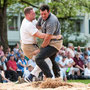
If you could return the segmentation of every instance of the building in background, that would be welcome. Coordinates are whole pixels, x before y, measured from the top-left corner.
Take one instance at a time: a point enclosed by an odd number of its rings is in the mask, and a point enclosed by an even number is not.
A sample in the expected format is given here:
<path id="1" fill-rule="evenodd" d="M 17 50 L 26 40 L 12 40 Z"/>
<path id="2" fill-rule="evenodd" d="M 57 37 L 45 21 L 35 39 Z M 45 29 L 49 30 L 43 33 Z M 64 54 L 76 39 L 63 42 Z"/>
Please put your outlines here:
<path id="1" fill-rule="evenodd" d="M 24 15 L 21 10 L 20 12 L 17 13 L 19 14 L 14 14 L 11 19 L 8 19 L 8 23 L 7 27 L 8 33 L 7 31 L 8 37 L 9 46 L 10 45 L 14 45 L 18 42 L 20 41 L 20 29 L 21 23 L 24 17 Z M 79 16 L 78 15 L 79 19 L 75 20 L 76 24 L 76 27 L 78 27 L 80 31 L 81 34 L 87 36 L 88 37 L 88 41 L 87 46 L 90 46 L 90 15 L 88 14 L 84 14 Z M 48 0 L 46 0 L 46 3 L 48 3 Z M 17 4 L 18 7 L 20 4 Z M 8 9 L 9 15 L 10 13 Z M 21 6 L 19 7 L 24 7 L 22 6 Z"/>

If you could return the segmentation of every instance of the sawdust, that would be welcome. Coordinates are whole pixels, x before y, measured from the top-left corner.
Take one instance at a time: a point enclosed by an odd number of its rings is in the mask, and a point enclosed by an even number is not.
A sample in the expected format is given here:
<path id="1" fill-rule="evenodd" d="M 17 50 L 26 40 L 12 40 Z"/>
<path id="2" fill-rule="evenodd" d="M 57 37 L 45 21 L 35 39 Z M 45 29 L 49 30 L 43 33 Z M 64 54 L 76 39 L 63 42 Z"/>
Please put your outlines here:
<path id="1" fill-rule="evenodd" d="M 52 79 L 49 78 L 44 81 L 40 81 L 29 83 L 15 84 L 17 83 L 0 83 L 0 90 L 53 90 L 51 89 L 58 90 L 62 90 L 60 89 L 67 90 L 90 90 L 90 84 L 77 83 L 73 83 L 63 82 L 60 78 Z"/>

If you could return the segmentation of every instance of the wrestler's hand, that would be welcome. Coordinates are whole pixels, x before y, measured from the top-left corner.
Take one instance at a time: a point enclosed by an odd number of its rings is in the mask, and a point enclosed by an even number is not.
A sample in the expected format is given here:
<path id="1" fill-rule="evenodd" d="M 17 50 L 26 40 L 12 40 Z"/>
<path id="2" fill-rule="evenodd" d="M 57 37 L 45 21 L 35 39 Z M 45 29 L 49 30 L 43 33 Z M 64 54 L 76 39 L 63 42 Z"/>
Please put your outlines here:
<path id="1" fill-rule="evenodd" d="M 38 49 L 34 51 L 33 54 L 34 55 L 38 54 L 40 51 L 40 49 Z"/>
<path id="2" fill-rule="evenodd" d="M 60 39 L 63 38 L 62 35 L 58 35 L 57 34 L 56 39 Z"/>

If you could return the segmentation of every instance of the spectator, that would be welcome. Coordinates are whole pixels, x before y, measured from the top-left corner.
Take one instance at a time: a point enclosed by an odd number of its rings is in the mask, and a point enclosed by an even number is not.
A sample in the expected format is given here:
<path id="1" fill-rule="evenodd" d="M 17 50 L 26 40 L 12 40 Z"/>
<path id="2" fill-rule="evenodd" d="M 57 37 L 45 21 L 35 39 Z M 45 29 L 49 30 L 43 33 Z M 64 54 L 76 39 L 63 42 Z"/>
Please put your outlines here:
<path id="1" fill-rule="evenodd" d="M 8 56 L 10 56 L 11 52 L 11 48 L 8 47 L 7 52 Z"/>
<path id="2" fill-rule="evenodd" d="M 67 66 L 66 71 L 68 74 L 68 75 L 72 75 L 73 71 L 73 65 L 75 65 L 75 63 L 73 59 L 71 57 L 70 51 L 69 53 L 68 51 L 66 63 Z M 67 70 L 70 69 L 69 71 Z"/>
<path id="3" fill-rule="evenodd" d="M 33 58 L 28 60 L 28 65 L 30 65 L 31 64 L 34 68 L 36 65 L 35 58 L 33 56 Z"/>
<path id="4" fill-rule="evenodd" d="M 17 53 L 17 54 L 19 58 L 21 54 L 23 54 L 22 50 L 20 48 Z"/>
<path id="5" fill-rule="evenodd" d="M 75 63 L 75 67 L 74 71 L 78 71 L 78 75 L 80 75 L 80 71 L 79 73 L 78 69 L 82 72 L 83 72 L 85 67 L 84 68 L 84 63 L 83 62 L 80 58 L 80 53 L 79 55 L 78 51 L 73 59 Z"/>
<path id="6" fill-rule="evenodd" d="M 28 69 L 25 69 L 24 74 L 23 75 L 24 79 L 29 78 L 27 77 L 31 74 L 29 73 L 35 68 L 31 65 L 28 65 Z"/>
<path id="7" fill-rule="evenodd" d="M 27 61 L 25 59 L 23 54 L 21 54 L 20 60 L 19 60 L 17 65 L 18 67 L 18 71 L 22 71 L 20 72 L 24 73 L 24 70 L 27 66 Z"/>
<path id="8" fill-rule="evenodd" d="M 16 63 L 18 63 L 18 60 L 20 60 L 20 57 L 16 54 L 14 55 Z"/>
<path id="9" fill-rule="evenodd" d="M 14 60 L 14 55 L 11 54 L 10 56 L 10 60 L 7 62 L 7 66 L 6 77 L 10 79 L 12 81 L 17 81 L 18 79 L 17 69 L 17 65 L 15 61 Z"/>
<path id="10" fill-rule="evenodd" d="M 90 59 L 87 52 L 84 52 L 84 56 L 82 58 L 83 62 L 85 66 L 86 68 L 89 61 L 90 63 Z"/>
<path id="11" fill-rule="evenodd" d="M 14 51 L 12 49 L 10 56 L 11 54 L 14 55 L 15 55 Z"/>
<path id="12" fill-rule="evenodd" d="M 88 54 L 90 57 L 90 47 L 88 47 Z"/>
<path id="13" fill-rule="evenodd" d="M 1 56 L 0 65 L 5 72 L 7 69 L 6 62 L 5 64 L 6 57 L 5 56 Z"/>
<path id="14" fill-rule="evenodd" d="M 17 43 L 16 42 L 15 48 L 13 50 L 15 54 L 18 52 L 19 48 L 19 44 Z"/>
<path id="15" fill-rule="evenodd" d="M 81 54 L 82 54 L 81 47 L 79 45 L 77 48 L 77 52 Z"/>
<path id="16" fill-rule="evenodd" d="M 60 73 L 61 77 L 64 81 L 67 81 L 66 74 L 66 58 L 67 60 L 66 56 L 63 56 L 62 60 L 60 60 L 59 65 L 60 69 Z"/>
<path id="17" fill-rule="evenodd" d="M 1 71 L 0 69 L 0 83 L 6 82 L 10 82 L 5 76 L 4 71 Z"/>
<path id="18" fill-rule="evenodd" d="M 69 42 L 68 47 L 65 52 L 67 57 L 68 52 L 70 52 L 72 59 L 75 55 L 73 49 L 73 45 L 74 44 L 70 43 Z"/>
<path id="19" fill-rule="evenodd" d="M 90 79 L 90 61 L 87 65 L 87 69 L 86 67 L 84 71 L 84 76 L 86 79 Z"/>
<path id="20" fill-rule="evenodd" d="M 3 47 L 4 46 L 0 45 L 0 57 L 3 56 L 4 56 Z"/>
<path id="21" fill-rule="evenodd" d="M 9 58 L 10 54 L 7 53 L 9 52 L 5 52 L 6 62 L 10 59 Z"/>
<path id="22" fill-rule="evenodd" d="M 84 49 L 85 50 L 83 51 L 88 53 L 88 47 L 85 47 Z"/>
<path id="23" fill-rule="evenodd" d="M 62 55 L 61 57 L 60 52 L 58 52 L 55 58 L 55 61 L 58 63 L 61 59 L 62 61 Z"/>

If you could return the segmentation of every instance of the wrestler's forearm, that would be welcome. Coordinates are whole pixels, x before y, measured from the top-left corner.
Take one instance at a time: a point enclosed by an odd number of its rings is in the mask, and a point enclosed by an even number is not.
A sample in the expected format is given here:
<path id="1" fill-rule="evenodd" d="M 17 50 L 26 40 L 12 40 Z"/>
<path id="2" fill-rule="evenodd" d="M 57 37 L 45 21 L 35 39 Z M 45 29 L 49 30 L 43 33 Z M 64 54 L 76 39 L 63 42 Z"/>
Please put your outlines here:
<path id="1" fill-rule="evenodd" d="M 51 39 L 61 39 L 62 37 L 62 35 L 52 35 Z"/>
<path id="2" fill-rule="evenodd" d="M 41 31 L 37 31 L 33 36 L 43 39 L 45 38 L 45 34 L 40 32 Z"/>
<path id="3" fill-rule="evenodd" d="M 45 46 L 49 45 L 52 35 L 46 35 L 42 44 L 41 45 L 42 48 L 47 47 Z"/>
<path id="4" fill-rule="evenodd" d="M 32 36 L 34 36 L 42 39 L 46 39 L 45 38 L 48 34 L 43 33 L 39 31 L 37 32 Z M 51 39 L 59 39 L 63 36 L 61 35 L 50 35 L 51 37 Z"/>

